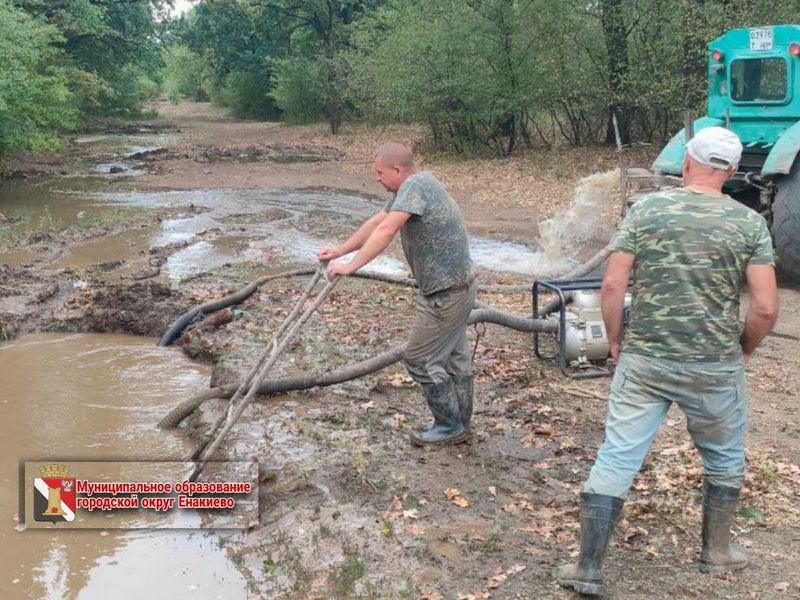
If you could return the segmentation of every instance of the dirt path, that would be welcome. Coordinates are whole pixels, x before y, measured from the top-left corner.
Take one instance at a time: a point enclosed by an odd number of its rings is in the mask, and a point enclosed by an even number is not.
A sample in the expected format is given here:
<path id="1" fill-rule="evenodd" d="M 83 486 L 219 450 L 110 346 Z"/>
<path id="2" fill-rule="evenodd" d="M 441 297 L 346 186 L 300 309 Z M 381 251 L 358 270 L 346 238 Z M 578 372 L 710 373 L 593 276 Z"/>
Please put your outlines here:
<path id="1" fill-rule="evenodd" d="M 476 439 L 472 445 L 428 451 L 409 447 L 405 434 L 428 418 L 416 388 L 398 367 L 343 386 L 264 400 L 248 412 L 229 438 L 226 454 L 239 458 L 257 456 L 263 465 L 261 525 L 246 532 L 222 534 L 223 544 L 248 578 L 250 598 L 572 598 L 554 583 L 553 570 L 577 552 L 577 495 L 601 440 L 608 380 L 572 381 L 533 357 L 528 336 L 489 327 L 476 349 Z M 795 405 L 800 393 L 800 291 L 783 284 L 781 319 L 749 367 L 751 422 L 748 444 L 748 476 L 736 532 L 754 561 L 742 574 L 719 577 L 698 574 L 700 467 L 678 413 L 671 412 L 629 500 L 608 560 L 610 596 L 621 599 L 800 597 L 800 422 Z M 375 202 L 383 195 L 369 174 L 372 147 L 390 138 L 419 147 L 424 165 L 440 176 L 463 205 L 472 231 L 525 242 L 535 237 L 539 220 L 565 208 L 580 176 L 614 167 L 613 151 L 545 151 L 514 160 L 460 162 L 426 158 L 423 131 L 414 128 L 354 129 L 333 140 L 320 125 L 296 128 L 228 119 L 207 105 L 159 106 L 166 117 L 157 124 L 175 138 L 165 152 L 147 157 L 142 177 L 108 182 L 109 187 L 136 191 L 325 187 L 355 191 Z M 203 207 L 152 209 L 79 230 L 53 231 L 47 241 L 24 240 L 29 249 L 52 252 L 26 266 L 0 266 L 0 320 L 5 336 L 33 330 L 122 331 L 157 336 L 178 313 L 242 285 L 251 273 L 230 265 L 181 281 L 164 280 L 157 272 L 185 242 L 132 252 L 130 272 L 150 268 L 140 280 L 107 278 L 118 266 L 54 269 L 52 247 L 65 247 L 152 226 Z M 405 338 L 413 308 L 412 291 L 386 284 L 348 280 L 316 316 L 276 375 L 325 370 L 369 356 Z M 241 305 L 238 318 L 220 328 L 187 334 L 182 343 L 188 354 L 214 363 L 213 384 L 236 382 L 291 305 L 303 282 L 267 285 Z M 222 402 L 210 402 L 185 426 L 197 436 L 224 410 Z M 36 168 L 46 172 L 70 171 L 86 152 L 78 147 Z M 482 297 L 489 303 L 524 314 L 531 310 L 528 294 Z M 505 274 L 483 273 L 486 283 L 525 280 Z M 211 240 L 218 234 L 209 230 L 198 237 Z M 594 246 L 606 241 L 599 230 Z"/>
<path id="2" fill-rule="evenodd" d="M 182 131 L 178 146 L 154 175 L 143 178 L 141 184 L 159 189 L 198 189 L 218 187 L 288 187 L 293 188 L 324 187 L 355 190 L 385 198 L 385 193 L 371 174 L 372 153 L 377 145 L 387 140 L 399 140 L 417 149 L 422 168 L 432 168 L 463 207 L 471 232 L 493 234 L 529 243 L 537 235 L 539 221 L 566 208 L 573 196 L 575 182 L 582 176 L 616 167 L 616 155 L 607 149 L 565 149 L 558 151 L 531 151 L 523 158 L 490 160 L 450 160 L 437 157 L 429 159 L 426 154 L 426 135 L 422 128 L 407 126 L 390 126 L 382 128 L 355 126 L 345 127 L 339 136 L 331 137 L 324 124 L 294 127 L 273 123 L 244 122 L 224 117 L 209 105 L 188 103 L 175 106 L 160 103 L 158 110 Z M 293 152 L 316 152 L 320 158 L 335 158 L 331 161 L 308 162 L 301 160 L 293 163 L 288 155 L 278 164 L 269 160 L 258 160 L 257 153 L 283 150 L 289 155 Z M 649 164 L 653 150 L 645 147 L 635 151 L 630 160 Z"/>

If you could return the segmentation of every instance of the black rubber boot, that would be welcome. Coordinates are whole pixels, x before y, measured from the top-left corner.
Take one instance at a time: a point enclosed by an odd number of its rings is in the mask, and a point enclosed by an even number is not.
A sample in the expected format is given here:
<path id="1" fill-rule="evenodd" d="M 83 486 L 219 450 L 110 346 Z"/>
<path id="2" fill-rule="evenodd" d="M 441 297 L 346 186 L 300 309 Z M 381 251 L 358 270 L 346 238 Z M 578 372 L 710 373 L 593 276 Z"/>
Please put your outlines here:
<path id="1" fill-rule="evenodd" d="M 740 489 L 714 485 L 705 480 L 704 487 L 702 537 L 703 548 L 701 553 L 699 569 L 704 573 L 722 573 L 743 568 L 747 565 L 747 557 L 741 549 L 731 543 L 731 529 L 737 509 Z"/>
<path id="2" fill-rule="evenodd" d="M 601 572 L 613 528 L 624 502 L 621 498 L 597 494 L 581 493 L 581 534 L 580 555 L 577 563 L 563 566 L 559 570 L 558 581 L 560 585 L 585 595 L 596 596 L 604 595 L 604 587 Z"/>
<path id="3" fill-rule="evenodd" d="M 474 382 L 474 375 L 464 376 L 453 377 L 456 393 L 458 399 L 459 407 L 460 420 L 463 427 L 468 435 L 470 432 L 470 426 L 473 410 Z"/>
<path id="4" fill-rule="evenodd" d="M 413 444 L 418 446 L 436 444 L 461 443 L 467 439 L 467 435 L 461 423 L 458 400 L 452 379 L 448 379 L 447 381 L 435 384 L 424 384 L 423 388 L 428 405 L 434 416 L 434 426 L 416 433 L 410 434 L 410 439 Z"/>

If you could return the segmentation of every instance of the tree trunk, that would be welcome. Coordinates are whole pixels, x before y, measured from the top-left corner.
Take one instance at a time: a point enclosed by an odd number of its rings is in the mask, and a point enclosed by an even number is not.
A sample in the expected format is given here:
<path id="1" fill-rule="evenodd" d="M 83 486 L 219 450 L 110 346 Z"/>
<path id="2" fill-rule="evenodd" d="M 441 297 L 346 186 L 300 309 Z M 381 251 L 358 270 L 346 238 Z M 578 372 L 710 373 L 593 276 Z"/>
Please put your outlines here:
<path id="1" fill-rule="evenodd" d="M 623 0 L 601 0 L 601 20 L 608 57 L 609 111 L 604 144 L 614 145 L 616 141 L 612 117 L 616 113 L 621 142 L 628 145 L 631 141 L 630 125 L 631 119 L 631 108 L 627 100 L 627 94 L 625 88 L 629 70 L 628 42 L 624 11 Z"/>
<path id="2" fill-rule="evenodd" d="M 324 51 L 325 55 L 326 75 L 326 88 L 328 104 L 328 114 L 330 129 L 332 135 L 337 135 L 340 129 L 342 121 L 342 100 L 339 88 L 340 83 L 339 80 L 340 76 L 336 65 L 334 44 L 330 40 L 326 42 Z"/>
<path id="3" fill-rule="evenodd" d="M 706 41 L 701 33 L 691 26 L 702 21 L 703 17 L 704 0 L 690 0 L 686 5 L 686 12 L 683 30 L 684 34 L 682 48 L 682 67 L 684 106 L 679 108 L 679 113 L 686 109 L 698 109 L 705 96 L 706 68 Z"/>

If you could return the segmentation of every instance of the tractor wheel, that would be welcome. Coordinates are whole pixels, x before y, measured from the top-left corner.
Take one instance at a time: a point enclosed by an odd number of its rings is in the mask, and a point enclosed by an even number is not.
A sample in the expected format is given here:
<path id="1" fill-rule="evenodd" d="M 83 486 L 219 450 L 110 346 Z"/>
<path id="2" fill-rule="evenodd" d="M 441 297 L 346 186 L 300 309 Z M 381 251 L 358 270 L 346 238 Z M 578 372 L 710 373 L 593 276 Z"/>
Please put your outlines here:
<path id="1" fill-rule="evenodd" d="M 777 191 L 773 208 L 773 222 L 772 231 L 778 256 L 779 268 L 796 282 L 800 282 L 800 158 L 794 164 L 790 174 L 778 180 L 777 185 Z"/>

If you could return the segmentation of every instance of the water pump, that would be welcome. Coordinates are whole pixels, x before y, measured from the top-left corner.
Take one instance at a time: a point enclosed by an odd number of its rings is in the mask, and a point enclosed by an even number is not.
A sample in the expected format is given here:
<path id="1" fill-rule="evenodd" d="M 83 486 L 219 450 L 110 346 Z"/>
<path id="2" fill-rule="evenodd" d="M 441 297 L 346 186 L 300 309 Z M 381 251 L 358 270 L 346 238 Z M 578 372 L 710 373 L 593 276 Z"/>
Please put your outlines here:
<path id="1" fill-rule="evenodd" d="M 554 359 L 567 377 L 582 378 L 607 376 L 611 373 L 605 366 L 597 363 L 605 363 L 609 356 L 609 345 L 602 315 L 600 299 L 601 278 L 586 278 L 570 280 L 539 280 L 534 283 L 532 290 L 533 319 L 547 318 L 551 312 L 559 311 L 558 329 L 555 335 L 558 346 L 556 354 L 549 356 L 541 354 L 540 333 L 533 333 L 533 342 L 535 355 L 542 359 Z M 540 307 L 540 295 L 543 289 L 557 294 L 557 300 L 546 307 Z M 630 296 L 626 296 L 623 322 L 626 323 L 630 304 Z"/>

